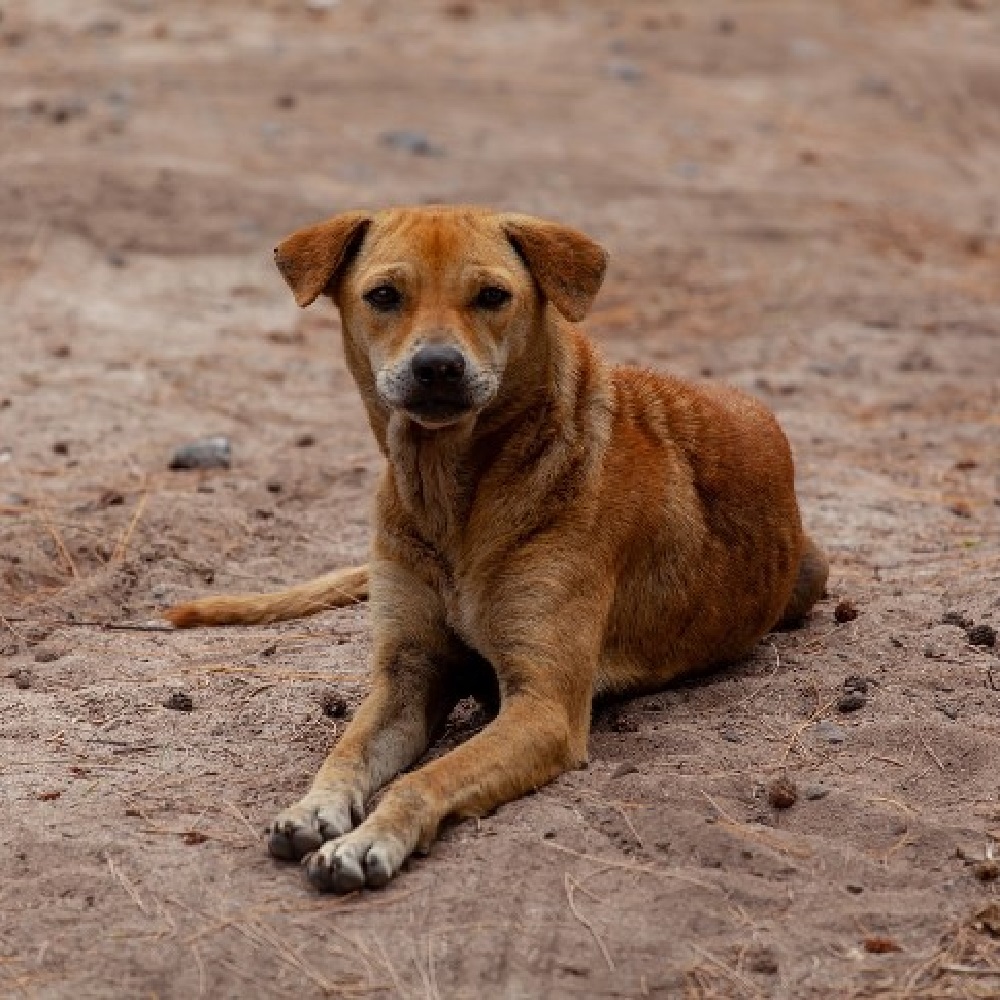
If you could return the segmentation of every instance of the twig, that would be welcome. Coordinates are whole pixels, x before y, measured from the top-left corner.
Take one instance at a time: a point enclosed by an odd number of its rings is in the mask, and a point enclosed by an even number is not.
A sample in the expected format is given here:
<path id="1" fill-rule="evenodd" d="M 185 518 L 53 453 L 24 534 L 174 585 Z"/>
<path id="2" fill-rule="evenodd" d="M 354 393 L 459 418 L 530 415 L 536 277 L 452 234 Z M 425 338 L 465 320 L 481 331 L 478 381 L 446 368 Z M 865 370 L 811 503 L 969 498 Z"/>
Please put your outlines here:
<path id="1" fill-rule="evenodd" d="M 736 703 L 736 707 L 740 707 L 751 702 L 763 691 L 771 684 L 780 667 L 780 655 L 776 645 L 772 642 L 768 642 L 775 654 L 775 662 L 774 666 L 763 682 L 751 693 Z"/>
<path id="2" fill-rule="evenodd" d="M 606 867 L 629 871 L 639 874 L 646 874 L 658 877 L 675 879 L 719 892 L 725 892 L 718 885 L 681 873 L 658 868 L 650 865 L 639 865 L 580 852 L 550 841 L 542 840 L 542 844 L 547 847 L 582 860 L 587 860 Z"/>
<path id="3" fill-rule="evenodd" d="M 939 966 L 941 970 L 949 973 L 969 975 L 986 976 L 1000 976 L 1000 967 L 992 968 L 980 968 L 972 966 L 945 963 Z"/>
<path id="4" fill-rule="evenodd" d="M 42 524 L 51 536 L 59 552 L 73 577 L 78 578 L 79 574 L 75 563 L 57 527 L 52 521 L 47 509 L 43 506 L 38 506 L 38 516 Z"/>
<path id="5" fill-rule="evenodd" d="M 577 906 L 574 897 L 574 890 L 580 887 L 567 871 L 564 875 L 564 885 L 568 905 L 573 915 L 590 933 L 602 955 L 610 972 L 615 972 L 615 965 L 606 945 L 591 921 L 583 915 Z"/>
<path id="6" fill-rule="evenodd" d="M 927 742 L 923 735 L 920 733 L 920 739 L 923 747 L 936 765 L 943 773 L 946 769 L 945 766 Z"/>
<path id="7" fill-rule="evenodd" d="M 112 876 L 116 878 L 141 912 L 148 917 L 150 914 L 140 897 L 136 889 L 122 871 L 116 867 L 112 859 L 109 856 L 107 863 Z"/>
<path id="8" fill-rule="evenodd" d="M 128 525 L 114 548 L 110 561 L 124 564 L 128 545 L 148 502 L 150 492 L 146 491 L 142 494 Z"/>
<path id="9" fill-rule="evenodd" d="M 754 983 L 738 972 L 697 945 L 692 943 L 691 947 L 699 956 L 716 967 L 728 977 L 738 983 L 754 997 L 763 996 Z"/>

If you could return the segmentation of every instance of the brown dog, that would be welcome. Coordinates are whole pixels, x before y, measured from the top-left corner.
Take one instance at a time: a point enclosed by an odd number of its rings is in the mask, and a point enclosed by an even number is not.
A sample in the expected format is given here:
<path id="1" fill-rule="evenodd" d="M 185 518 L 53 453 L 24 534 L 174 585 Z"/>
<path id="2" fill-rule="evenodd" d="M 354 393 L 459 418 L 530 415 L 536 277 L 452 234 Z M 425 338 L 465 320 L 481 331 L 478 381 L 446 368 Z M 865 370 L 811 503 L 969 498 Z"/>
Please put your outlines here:
<path id="1" fill-rule="evenodd" d="M 481 815 L 586 761 L 592 701 L 598 694 L 639 692 L 740 657 L 777 623 L 801 619 L 823 592 L 828 564 L 800 527 L 789 446 L 773 415 L 755 400 L 722 385 L 694 385 L 641 369 L 609 368 L 573 323 L 583 319 L 602 282 L 607 255 L 585 235 L 556 223 L 475 208 L 426 207 L 342 215 L 293 234 L 276 249 L 276 262 L 302 307 L 327 292 L 342 312 L 346 357 L 386 464 L 379 491 L 370 565 L 338 572 L 282 593 L 202 600 L 172 609 L 167 615 L 177 626 L 266 622 L 306 615 L 371 596 L 374 635 L 372 690 L 303 798 L 273 821 L 269 850 L 280 859 L 308 858 L 307 871 L 316 886 L 341 892 L 387 883 L 414 849 L 428 849 L 443 819 Z M 495 720 L 459 748 L 397 779 L 365 819 L 370 798 L 422 755 L 458 699 L 473 693 L 498 709 Z"/>

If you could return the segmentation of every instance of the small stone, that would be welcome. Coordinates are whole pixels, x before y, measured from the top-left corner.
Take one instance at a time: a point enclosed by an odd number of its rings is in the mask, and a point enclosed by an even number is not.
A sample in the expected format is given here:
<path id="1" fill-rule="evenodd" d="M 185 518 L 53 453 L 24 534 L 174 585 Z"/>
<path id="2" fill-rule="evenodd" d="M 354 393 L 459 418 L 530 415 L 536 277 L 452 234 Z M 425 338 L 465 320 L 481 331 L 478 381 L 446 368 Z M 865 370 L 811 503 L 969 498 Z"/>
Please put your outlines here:
<path id="1" fill-rule="evenodd" d="M 295 447 L 312 447 L 316 442 L 315 436 L 310 433 L 304 433 L 299 435 L 298 435 L 294 441 Z"/>
<path id="2" fill-rule="evenodd" d="M 389 148 L 423 157 L 442 157 L 445 152 L 444 148 L 436 144 L 424 133 L 416 130 L 406 129 L 394 129 L 382 133 L 379 138 L 381 143 Z"/>
<path id="3" fill-rule="evenodd" d="M 844 713 L 848 713 L 856 711 L 864 707 L 867 700 L 863 694 L 857 691 L 850 691 L 839 698 L 836 705 L 838 711 Z"/>
<path id="4" fill-rule="evenodd" d="M 205 843 L 208 839 L 207 835 L 197 830 L 191 830 L 186 832 L 182 836 L 183 842 L 188 845 L 199 845 Z"/>
<path id="5" fill-rule="evenodd" d="M 626 61 L 614 61 L 607 66 L 607 73 L 611 78 L 619 80 L 623 82 L 634 84 L 641 82 L 644 78 L 644 73 L 641 67 L 633 63 Z"/>
<path id="6" fill-rule="evenodd" d="M 191 696 L 185 691 L 178 690 L 170 693 L 163 703 L 164 707 L 172 710 L 186 712 L 192 712 L 194 705 Z"/>
<path id="7" fill-rule="evenodd" d="M 28 690 L 32 685 L 32 676 L 30 671 L 25 668 L 18 668 L 9 675 L 13 678 L 16 687 L 21 690 Z"/>
<path id="8" fill-rule="evenodd" d="M 334 691 L 325 691 L 320 698 L 320 705 L 323 712 L 328 718 L 338 719 L 346 717 L 348 709 L 347 703 L 344 698 Z"/>
<path id="9" fill-rule="evenodd" d="M 987 859 L 976 863 L 973 867 L 973 873 L 978 880 L 985 882 L 989 882 L 997 880 L 1000 876 L 1000 861 L 993 859 Z"/>
<path id="10" fill-rule="evenodd" d="M 960 610 L 950 610 L 945 613 L 941 619 L 944 624 L 954 625 L 966 629 L 970 628 L 973 624 L 973 619 Z"/>
<path id="11" fill-rule="evenodd" d="M 1000 937 L 1000 902 L 993 902 L 976 912 L 974 926 L 977 931 L 981 932 L 985 931 L 996 937 Z"/>
<path id="12" fill-rule="evenodd" d="M 283 484 L 281 481 L 272 479 L 266 483 L 266 487 L 267 491 L 273 494 L 280 494 L 283 490 Z"/>
<path id="13" fill-rule="evenodd" d="M 973 645 L 993 648 L 996 645 L 997 637 L 996 629 L 984 622 L 969 629 L 967 634 L 969 643 Z"/>
<path id="14" fill-rule="evenodd" d="M 815 801 L 824 798 L 829 794 L 830 790 L 824 786 L 820 785 L 810 785 L 804 791 L 804 797 L 808 800 Z"/>
<path id="15" fill-rule="evenodd" d="M 261 656 L 269 657 L 275 655 L 278 647 L 276 643 L 272 643 L 261 650 Z"/>
<path id="16" fill-rule="evenodd" d="M 69 454 L 69 443 L 65 441 L 58 441 L 52 444 L 52 450 L 55 455 L 66 456 Z"/>
<path id="17" fill-rule="evenodd" d="M 962 500 L 958 500 L 948 506 L 950 512 L 959 517 L 967 519 L 971 518 L 973 513 L 971 506 L 968 501 Z"/>
<path id="18" fill-rule="evenodd" d="M 848 734 L 843 728 L 827 720 L 822 720 L 813 727 L 813 732 L 818 738 L 830 743 L 839 744 L 845 742 Z"/>
<path id="19" fill-rule="evenodd" d="M 844 887 L 848 893 L 855 895 L 859 895 L 863 893 L 864 887 L 860 885 L 856 884 L 848 884 Z"/>
<path id="20" fill-rule="evenodd" d="M 946 654 L 940 649 L 930 643 L 924 645 L 922 652 L 925 657 L 931 659 L 944 659 Z"/>
<path id="21" fill-rule="evenodd" d="M 866 937 L 863 942 L 863 946 L 865 951 L 871 954 L 885 954 L 893 952 L 898 952 L 902 950 L 901 946 L 893 939 L 885 935 L 874 934 Z"/>
<path id="22" fill-rule="evenodd" d="M 111 506 L 123 505 L 125 502 L 125 497 L 120 491 L 113 489 L 107 489 L 102 492 L 97 502 L 99 507 L 104 508 Z"/>
<path id="23" fill-rule="evenodd" d="M 776 975 L 779 970 L 778 961 L 772 949 L 767 947 L 762 947 L 751 952 L 746 956 L 747 966 L 751 972 L 767 975 Z"/>
<path id="24" fill-rule="evenodd" d="M 938 704 L 934 707 L 943 713 L 947 717 L 953 721 L 958 719 L 959 713 L 958 709 L 954 706 L 943 704 Z"/>
<path id="25" fill-rule="evenodd" d="M 620 778 L 630 774 L 640 773 L 638 767 L 633 764 L 625 762 L 618 765 L 613 771 L 611 775 L 612 778 Z"/>
<path id="26" fill-rule="evenodd" d="M 334 8 L 339 4 L 339 0 L 304 0 L 304 5 L 309 11 L 320 13 L 324 13 Z"/>
<path id="27" fill-rule="evenodd" d="M 65 650 L 53 647 L 48 647 L 37 650 L 34 656 L 35 663 L 47 663 L 56 661 L 64 655 Z"/>
<path id="28" fill-rule="evenodd" d="M 170 462 L 170 469 L 202 469 L 219 468 L 228 469 L 231 465 L 231 445 L 229 440 L 221 435 L 195 440 L 179 447 L 174 453 Z"/>
<path id="29" fill-rule="evenodd" d="M 843 624 L 854 620 L 858 617 L 859 613 L 858 609 L 852 601 L 846 599 L 839 602 L 834 611 L 834 617 L 837 623 Z"/>
<path id="30" fill-rule="evenodd" d="M 794 782 L 788 776 L 781 776 L 773 781 L 768 789 L 768 802 L 777 809 L 785 809 L 790 807 L 797 801 L 798 791 Z"/>
<path id="31" fill-rule="evenodd" d="M 738 731 L 731 729 L 727 729 L 722 732 L 722 738 L 727 741 L 733 743 L 742 743 L 742 736 Z"/>

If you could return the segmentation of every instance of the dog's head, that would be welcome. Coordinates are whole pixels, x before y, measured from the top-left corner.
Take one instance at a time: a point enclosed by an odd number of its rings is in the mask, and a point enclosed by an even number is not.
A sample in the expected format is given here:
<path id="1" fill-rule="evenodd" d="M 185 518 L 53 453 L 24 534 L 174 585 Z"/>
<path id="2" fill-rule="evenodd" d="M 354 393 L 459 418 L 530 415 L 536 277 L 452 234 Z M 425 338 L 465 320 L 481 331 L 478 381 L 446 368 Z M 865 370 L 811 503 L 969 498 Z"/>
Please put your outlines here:
<path id="1" fill-rule="evenodd" d="M 522 215 L 496 213 L 483 209 L 430 206 L 373 213 L 350 212 L 294 233 L 277 247 L 274 258 L 300 306 L 307 306 L 323 293 L 332 295 L 342 313 L 346 336 L 371 364 L 375 391 L 382 404 L 431 429 L 447 426 L 483 410 L 498 396 L 507 368 L 523 354 L 531 336 L 537 336 L 547 303 L 572 322 L 583 318 L 601 285 L 607 254 L 585 235 L 565 226 Z"/>

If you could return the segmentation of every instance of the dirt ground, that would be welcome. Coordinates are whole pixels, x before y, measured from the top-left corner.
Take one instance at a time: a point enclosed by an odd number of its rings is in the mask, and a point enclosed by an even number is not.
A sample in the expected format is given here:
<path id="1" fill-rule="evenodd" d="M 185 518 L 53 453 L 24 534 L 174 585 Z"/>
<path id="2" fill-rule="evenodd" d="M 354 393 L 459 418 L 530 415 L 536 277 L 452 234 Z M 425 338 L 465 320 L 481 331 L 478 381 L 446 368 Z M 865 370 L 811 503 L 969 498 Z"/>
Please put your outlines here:
<path id="1" fill-rule="evenodd" d="M 1000 995 L 1000 882 L 988 859 L 1000 851 L 1000 660 L 997 647 L 970 643 L 967 628 L 1000 620 L 1000 10 L 987 0 L 932 0 L 378 3 L 258 2 L 2 0 L 0 49 L 0 995 L 14 997 L 458 997 L 995 997 Z M 707 679 L 595 712 L 590 765 L 479 822 L 455 825 L 387 889 L 340 899 L 316 895 L 297 868 L 269 860 L 261 832 L 272 813 L 296 799 L 343 726 L 335 698 L 354 708 L 366 691 L 367 625 L 364 606 L 277 628 L 182 632 L 127 629 L 183 596 L 279 586 L 364 557 L 378 456 L 341 357 L 332 309 L 298 312 L 269 259 L 274 241 L 300 225 L 351 206 L 470 200 L 551 216 L 587 229 L 613 252 L 608 282 L 586 326 L 611 358 L 744 385 L 775 408 L 794 446 L 805 521 L 833 558 L 830 592 L 804 629 L 772 635 L 743 663 Z M 234 442 L 230 471 L 169 471 L 176 445 L 215 432 Z M 483 725 L 482 712 L 467 704 L 453 718 L 439 752 Z M 767 789 L 784 774 L 799 788 L 791 808 L 772 807 Z M 837 708 L 850 687 L 868 689 L 853 712 Z M 847 599 L 859 615 L 838 624 L 833 608 Z M 175 692 L 190 696 L 193 711 L 164 707 Z"/>

